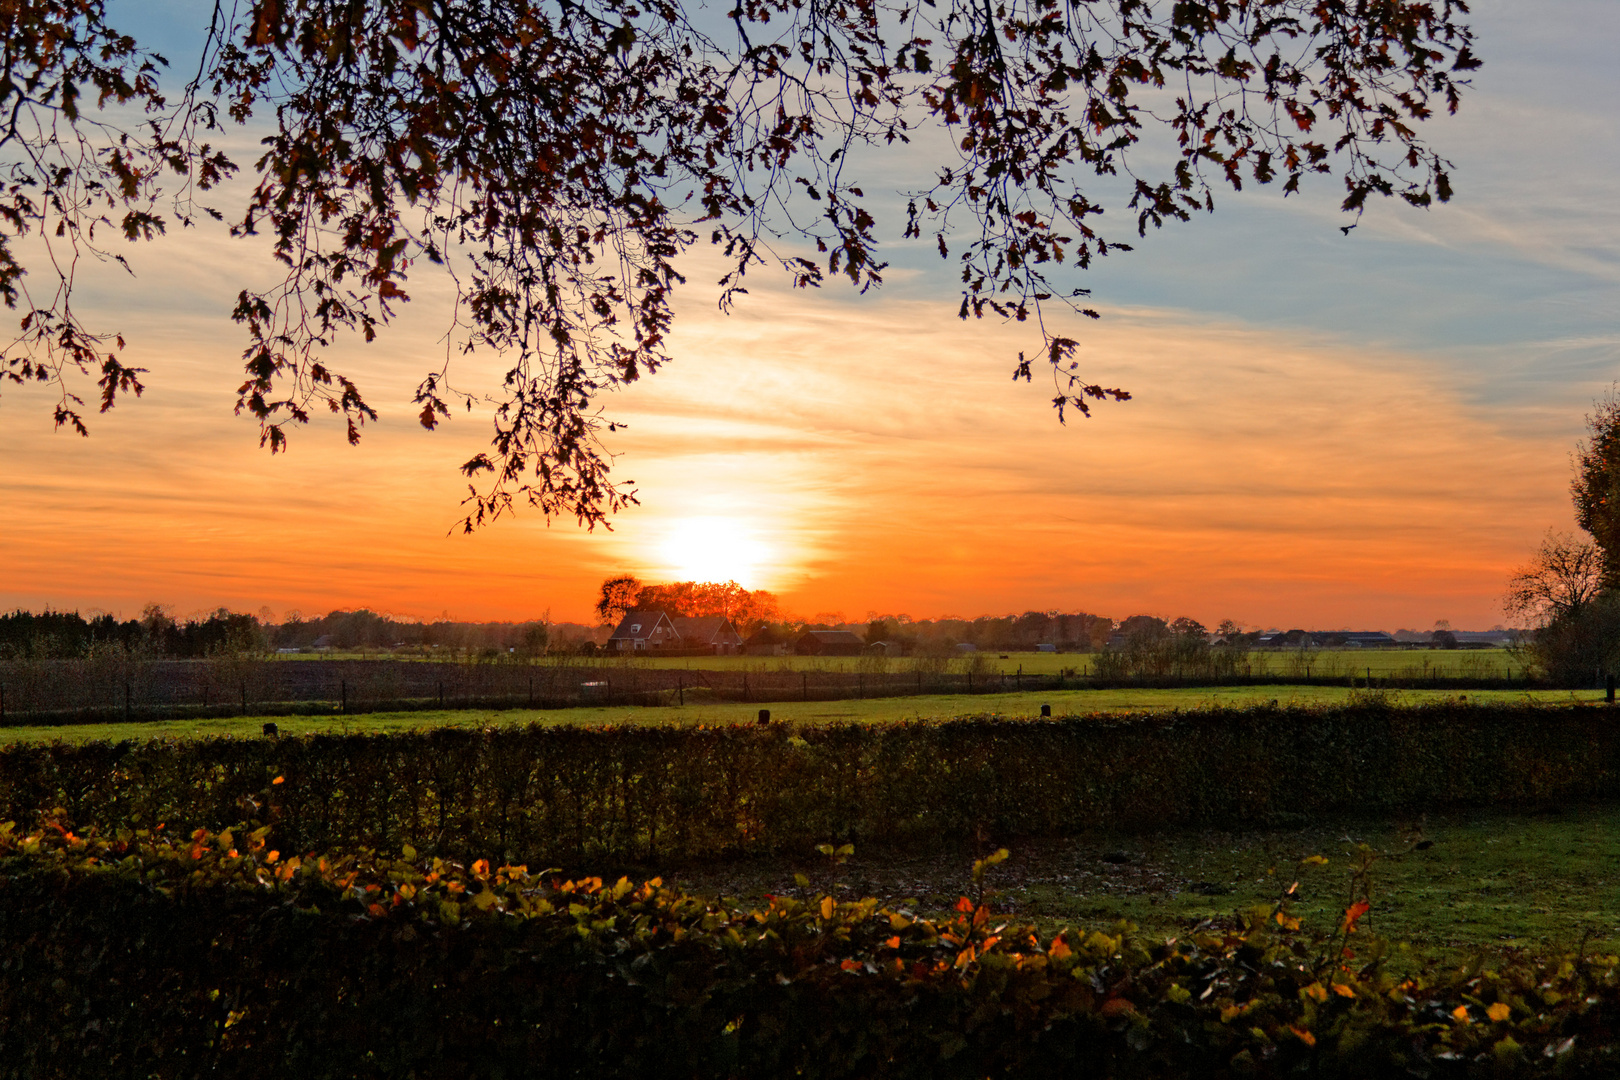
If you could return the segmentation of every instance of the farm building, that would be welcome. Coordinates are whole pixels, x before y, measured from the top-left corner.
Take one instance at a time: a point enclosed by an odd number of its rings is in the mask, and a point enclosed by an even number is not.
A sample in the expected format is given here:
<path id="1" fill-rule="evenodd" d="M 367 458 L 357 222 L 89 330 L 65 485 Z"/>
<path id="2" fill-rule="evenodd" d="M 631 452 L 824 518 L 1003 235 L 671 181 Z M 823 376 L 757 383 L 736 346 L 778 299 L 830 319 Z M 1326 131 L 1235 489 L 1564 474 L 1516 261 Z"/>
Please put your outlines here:
<path id="1" fill-rule="evenodd" d="M 679 636 L 679 646 L 684 649 L 712 648 L 716 655 L 736 655 L 743 643 L 743 639 L 729 619 L 723 616 L 677 617 L 670 620 Z"/>
<path id="2" fill-rule="evenodd" d="M 850 631 L 824 630 L 812 630 L 805 633 L 796 641 L 795 649 L 799 655 L 832 656 L 859 656 L 865 651 L 865 642 L 856 634 Z"/>
<path id="3" fill-rule="evenodd" d="M 768 626 L 759 630 L 744 641 L 742 647 L 744 654 L 751 656 L 775 656 L 786 655 L 791 652 L 791 643 L 782 632 Z"/>
<path id="4" fill-rule="evenodd" d="M 668 615 L 662 609 L 628 612 L 608 640 L 608 647 L 617 651 L 626 652 L 676 648 L 680 646 L 680 636 Z"/>

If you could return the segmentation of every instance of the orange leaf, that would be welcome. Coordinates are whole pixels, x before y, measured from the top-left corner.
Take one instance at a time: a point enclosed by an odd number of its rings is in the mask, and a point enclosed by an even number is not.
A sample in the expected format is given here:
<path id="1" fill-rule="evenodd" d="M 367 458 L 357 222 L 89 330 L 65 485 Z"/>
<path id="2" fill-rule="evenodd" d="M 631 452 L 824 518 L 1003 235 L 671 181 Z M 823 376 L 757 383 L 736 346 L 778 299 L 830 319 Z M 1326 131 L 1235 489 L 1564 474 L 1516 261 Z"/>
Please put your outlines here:
<path id="1" fill-rule="evenodd" d="M 284 776 L 278 776 L 271 781 L 272 786 L 277 785 L 283 784 L 285 779 Z"/>
<path id="2" fill-rule="evenodd" d="M 1487 1008 L 1487 1016 L 1493 1021 L 1499 1022 L 1507 1020 L 1510 1016 L 1511 1010 L 1507 1004 L 1502 1002 L 1496 1002 Z"/>
<path id="3" fill-rule="evenodd" d="M 1047 951 L 1050 958 L 1054 960 L 1060 960 L 1069 957 L 1073 955 L 1072 949 L 1067 945 L 1065 940 L 1061 937 L 1054 940 L 1050 945 Z"/>
<path id="4" fill-rule="evenodd" d="M 1346 911 L 1344 919 L 1340 928 L 1347 933 L 1353 933 L 1360 918 L 1370 910 L 1370 904 L 1365 901 L 1357 901 Z"/>
<path id="5" fill-rule="evenodd" d="M 962 896 L 956 904 L 954 910 L 960 913 L 971 913 L 974 909 L 974 905 L 967 897 Z"/>
<path id="6" fill-rule="evenodd" d="M 897 936 L 891 936 L 885 943 L 886 947 L 893 949 L 899 949 L 901 944 L 900 938 Z"/>
<path id="7" fill-rule="evenodd" d="M 1290 1030 L 1302 1041 L 1308 1046 L 1314 1047 L 1317 1041 L 1314 1035 L 1307 1030 L 1296 1027 L 1290 1026 Z"/>
<path id="8" fill-rule="evenodd" d="M 1342 983 L 1337 983 L 1332 986 L 1335 993 L 1342 997 L 1351 998 L 1355 998 L 1355 990 L 1349 985 Z"/>
<path id="9" fill-rule="evenodd" d="M 1315 983 L 1305 988 L 1303 992 L 1308 996 L 1319 1002 L 1326 1002 L 1328 995 L 1327 990 L 1319 983 Z"/>
<path id="10" fill-rule="evenodd" d="M 1471 1022 L 1466 1005 L 1459 1005 L 1451 1014 L 1453 1018 L 1465 1024 Z"/>
<path id="11" fill-rule="evenodd" d="M 862 966 L 860 962 L 852 959 L 845 959 L 840 964 L 841 970 L 846 972 L 850 971 L 859 970 Z"/>

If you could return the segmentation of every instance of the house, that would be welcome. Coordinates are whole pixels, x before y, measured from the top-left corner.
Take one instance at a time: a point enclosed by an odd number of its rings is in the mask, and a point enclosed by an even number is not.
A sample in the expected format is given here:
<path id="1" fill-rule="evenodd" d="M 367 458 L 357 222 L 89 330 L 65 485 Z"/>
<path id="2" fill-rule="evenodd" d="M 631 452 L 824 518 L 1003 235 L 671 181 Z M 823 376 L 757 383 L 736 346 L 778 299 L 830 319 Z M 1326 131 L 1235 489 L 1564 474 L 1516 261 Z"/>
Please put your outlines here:
<path id="1" fill-rule="evenodd" d="M 798 639 L 795 645 L 796 652 L 801 655 L 830 656 L 859 656 L 864 652 L 865 642 L 855 633 L 845 630 L 812 630 L 805 633 Z"/>
<path id="2" fill-rule="evenodd" d="M 790 643 L 783 633 L 766 625 L 743 642 L 742 651 L 748 656 L 775 656 L 786 655 L 791 651 Z"/>
<path id="3" fill-rule="evenodd" d="M 318 651 L 331 651 L 335 648 L 332 635 L 321 635 L 314 640 L 312 648 Z"/>
<path id="4" fill-rule="evenodd" d="M 608 647 L 616 651 L 627 652 L 668 649 L 678 647 L 680 643 L 680 636 L 669 617 L 663 610 L 654 610 L 628 612 L 608 640 Z"/>
<path id="5" fill-rule="evenodd" d="M 677 617 L 669 619 L 679 637 L 679 646 L 682 650 L 709 648 L 717 655 L 736 655 L 743 644 L 743 639 L 729 619 L 723 616 Z"/>

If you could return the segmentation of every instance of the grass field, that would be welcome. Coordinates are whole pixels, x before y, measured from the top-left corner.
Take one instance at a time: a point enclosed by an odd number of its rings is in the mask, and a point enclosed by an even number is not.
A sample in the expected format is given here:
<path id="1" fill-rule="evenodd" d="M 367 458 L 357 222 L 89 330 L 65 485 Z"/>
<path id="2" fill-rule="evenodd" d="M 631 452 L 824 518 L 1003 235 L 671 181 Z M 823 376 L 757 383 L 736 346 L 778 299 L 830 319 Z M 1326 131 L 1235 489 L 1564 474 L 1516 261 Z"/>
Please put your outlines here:
<path id="1" fill-rule="evenodd" d="M 1154 937 L 1176 937 L 1205 919 L 1231 921 L 1238 910 L 1272 902 L 1295 880 L 1301 881 L 1295 911 L 1310 927 L 1331 928 L 1345 909 L 1358 842 L 1382 854 L 1371 866 L 1372 910 L 1361 924 L 1367 933 L 1405 944 L 1393 961 L 1401 969 L 1511 955 L 1515 950 L 1576 951 L 1584 940 L 1588 954 L 1620 952 L 1620 807 L 1608 805 L 1535 815 L 1473 811 L 1402 820 L 1345 820 L 1285 831 L 1187 832 L 1011 842 L 1012 858 L 996 869 L 988 884 L 999 892 L 997 907 L 1047 926 L 1107 926 L 1126 919 Z M 972 889 L 968 853 L 952 859 L 861 860 L 860 851 L 835 874 L 845 893 L 916 899 L 923 908 L 941 910 Z M 794 892 L 794 872 L 805 872 L 821 887 L 834 880 L 812 853 L 802 862 L 713 867 L 668 872 L 681 885 L 741 897 Z M 1298 867 L 1300 858 L 1318 854 L 1329 858 L 1326 867 Z"/>
<path id="2" fill-rule="evenodd" d="M 265 721 L 275 722 L 283 735 L 323 732 L 386 732 L 436 726 L 477 727 L 531 724 L 729 724 L 755 721 L 760 703 L 706 703 L 683 706 L 624 706 L 537 710 L 439 710 L 320 716 L 250 716 L 233 718 L 0 728 L 0 743 L 61 740 L 65 742 L 218 736 L 258 736 Z M 1347 701 L 1354 690 L 1330 686 L 1265 686 L 1257 687 L 1087 690 L 970 695 L 934 695 L 823 702 L 769 702 L 772 719 L 793 723 L 884 722 L 990 714 L 1034 718 L 1047 703 L 1058 717 L 1105 712 L 1143 712 L 1244 706 L 1273 701 L 1283 705 L 1325 705 Z M 1530 701 L 1552 705 L 1601 700 L 1603 691 L 1470 691 L 1465 694 L 1422 690 L 1392 692 L 1390 700 L 1404 705 L 1460 698 L 1475 702 Z"/>
<path id="3" fill-rule="evenodd" d="M 1502 648 L 1471 650 L 1392 649 L 1338 650 L 1331 649 L 1256 651 L 1248 654 L 1252 674 L 1288 677 L 1363 678 L 1422 678 L 1442 676 L 1482 678 L 1523 677 L 1524 662 Z M 888 659 L 873 657 L 828 658 L 804 656 L 766 657 L 724 656 L 623 658 L 607 654 L 592 658 L 574 657 L 548 658 L 534 662 L 544 664 L 630 666 L 664 670 L 753 671 L 910 672 L 920 664 L 938 664 L 943 661 L 911 657 Z M 947 670 L 959 672 L 976 663 L 980 671 L 1010 674 L 1019 671 L 1033 675 L 1089 674 L 1092 655 L 1078 653 L 982 652 L 945 659 Z M 453 660 L 449 657 L 356 653 L 289 654 L 276 659 L 292 662 L 303 660 L 410 659 Z"/>
<path id="4" fill-rule="evenodd" d="M 1324 650 L 1250 652 L 1249 666 L 1255 675 L 1365 678 L 1370 671 L 1373 678 L 1451 676 L 1494 678 L 1523 675 L 1524 663 L 1503 649 L 1463 650 Z M 634 663 L 657 669 L 752 671 L 854 671 L 864 670 L 911 671 L 919 659 L 792 657 L 697 657 L 636 659 Z M 964 670 L 969 663 L 978 663 L 984 671 L 1009 674 L 1020 671 L 1033 675 L 1090 674 L 1091 654 L 1020 652 L 983 652 L 946 660 L 951 670 Z"/>

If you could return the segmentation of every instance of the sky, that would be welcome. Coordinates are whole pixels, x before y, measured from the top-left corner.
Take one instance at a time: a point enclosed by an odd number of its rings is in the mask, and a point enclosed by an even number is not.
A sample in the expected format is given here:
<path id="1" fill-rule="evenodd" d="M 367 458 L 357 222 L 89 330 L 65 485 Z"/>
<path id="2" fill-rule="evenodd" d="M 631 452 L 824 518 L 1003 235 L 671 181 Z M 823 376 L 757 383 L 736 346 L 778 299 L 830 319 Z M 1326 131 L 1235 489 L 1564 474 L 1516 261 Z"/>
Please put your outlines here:
<path id="1" fill-rule="evenodd" d="M 1500 623 L 1503 583 L 1550 529 L 1571 530 L 1570 455 L 1593 403 L 1620 375 L 1620 64 L 1620 6 L 1608 1 L 1488 2 L 1473 5 L 1480 69 L 1458 115 L 1428 124 L 1427 139 L 1455 163 L 1453 202 L 1426 212 L 1380 203 L 1345 237 L 1330 182 L 1285 200 L 1274 187 L 1217 196 L 1216 213 L 1166 228 L 1077 277 L 1104 318 L 1063 323 L 1090 378 L 1135 395 L 1060 426 L 1050 409 L 1051 385 L 1009 379 L 1016 355 L 1041 345 L 1028 325 L 957 321 L 954 272 L 927 249 L 881 233 L 892 268 L 882 289 L 863 296 L 837 284 L 806 293 L 759 274 L 737 311 L 715 310 L 713 256 L 695 252 L 677 309 L 672 366 L 608 399 L 616 476 L 634 481 L 641 503 L 594 532 L 525 512 L 468 536 L 453 532 L 466 487 L 455 467 L 484 445 L 488 423 L 474 413 L 429 434 L 416 426 L 409 396 L 421 372 L 443 357 L 444 287 L 417 278 L 405 315 L 373 344 L 342 343 L 333 357 L 359 378 L 383 416 L 352 449 L 336 423 L 316 421 L 276 458 L 258 448 L 256 424 L 232 414 L 243 340 L 227 313 L 257 254 L 218 230 L 198 229 L 135 252 L 135 278 L 100 269 L 86 276 L 76 306 L 128 340 L 130 361 L 150 369 L 147 394 L 95 419 L 88 440 L 52 428 L 47 390 L 0 389 L 0 607 L 106 610 L 128 617 L 155 601 L 183 615 L 224 606 L 274 617 L 362 606 L 408 618 L 587 620 L 601 579 L 625 571 L 649 580 L 727 578 L 779 593 L 787 609 L 811 617 L 981 615 L 1057 609 L 1122 617 L 1142 613 L 1268 628 L 1486 628 Z M 174 0 L 151 26 L 179 53 L 197 6 Z M 458 366 L 459 382 L 480 391 L 494 382 L 496 359 Z M 880 181 L 903 175 L 902 161 L 870 163 Z"/>

